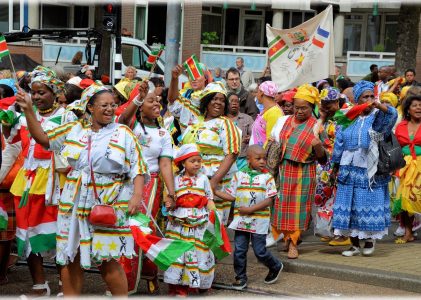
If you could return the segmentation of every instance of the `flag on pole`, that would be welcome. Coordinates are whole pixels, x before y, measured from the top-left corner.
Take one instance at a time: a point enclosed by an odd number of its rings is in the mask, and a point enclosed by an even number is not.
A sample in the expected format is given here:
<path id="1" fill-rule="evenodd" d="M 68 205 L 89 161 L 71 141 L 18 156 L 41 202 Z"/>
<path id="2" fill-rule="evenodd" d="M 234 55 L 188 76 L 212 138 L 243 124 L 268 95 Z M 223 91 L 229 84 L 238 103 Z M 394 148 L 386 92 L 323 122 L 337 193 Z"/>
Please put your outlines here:
<path id="1" fill-rule="evenodd" d="M 158 50 L 152 50 L 150 55 L 149 55 L 147 60 L 146 65 L 148 68 L 152 68 L 153 66 L 159 58 L 161 55 L 164 49 L 164 48 L 163 44 Z"/>
<path id="2" fill-rule="evenodd" d="M 329 5 L 325 10 L 313 18 L 293 28 L 289 29 L 280 30 L 267 25 L 266 32 L 268 43 L 268 56 L 270 63 L 272 80 L 278 84 L 280 92 L 303 84 L 317 81 L 328 77 L 334 74 L 333 22 L 332 6 Z"/>
<path id="3" fill-rule="evenodd" d="M 7 44 L 4 36 L 2 35 L 0 35 L 0 59 L 6 56 L 10 55 L 10 52 L 7 46 Z"/>
<path id="4" fill-rule="evenodd" d="M 193 81 L 204 75 L 204 72 L 200 66 L 199 62 L 196 56 L 194 54 L 186 60 L 183 64 L 183 66 L 187 72 L 190 80 Z"/>
<path id="5" fill-rule="evenodd" d="M 364 103 L 362 104 L 353 106 L 338 110 L 333 117 L 333 120 L 344 129 L 348 127 L 354 122 L 357 117 L 363 113 L 363 111 L 372 103 Z"/>
<path id="6" fill-rule="evenodd" d="M 203 241 L 210 249 L 214 254 L 217 259 L 221 259 L 229 255 L 232 251 L 227 232 L 223 224 L 221 224 L 220 220 L 215 210 L 212 210 L 209 215 L 208 225 L 203 237 Z"/>
<path id="7" fill-rule="evenodd" d="M 162 270 L 167 270 L 172 263 L 173 263 L 186 252 L 194 248 L 194 244 L 183 241 L 159 237 L 148 233 L 152 230 L 148 227 L 150 220 L 146 215 L 139 213 L 129 218 L 129 224 L 134 239 L 136 243 L 142 250 L 146 256 Z"/>

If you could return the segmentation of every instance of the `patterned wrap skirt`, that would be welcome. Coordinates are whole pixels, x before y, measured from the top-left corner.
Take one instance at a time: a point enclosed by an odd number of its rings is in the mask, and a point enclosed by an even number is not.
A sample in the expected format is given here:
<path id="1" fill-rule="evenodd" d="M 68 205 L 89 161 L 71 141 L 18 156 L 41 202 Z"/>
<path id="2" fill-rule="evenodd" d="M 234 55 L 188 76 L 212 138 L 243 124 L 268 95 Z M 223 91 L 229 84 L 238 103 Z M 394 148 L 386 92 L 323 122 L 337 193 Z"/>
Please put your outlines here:
<path id="1" fill-rule="evenodd" d="M 279 169 L 280 190 L 278 192 L 278 196 L 275 200 L 272 210 L 271 219 L 272 225 L 278 230 L 288 231 L 305 230 L 308 228 L 311 215 L 311 206 L 315 197 L 316 179 L 316 167 L 315 163 L 300 163 L 286 159 L 281 162 Z"/>
<path id="2" fill-rule="evenodd" d="M 200 208 L 189 208 L 179 207 L 169 213 L 169 221 L 167 225 L 166 237 L 190 242 L 195 245 L 194 249 L 186 252 L 173 263 L 164 273 L 164 282 L 175 285 L 181 285 L 188 286 L 192 288 L 208 289 L 211 287 L 214 277 L 215 259 L 213 253 L 209 249 L 207 245 L 203 243 L 203 236 L 206 230 L 208 219 L 208 211 L 206 207 Z"/>

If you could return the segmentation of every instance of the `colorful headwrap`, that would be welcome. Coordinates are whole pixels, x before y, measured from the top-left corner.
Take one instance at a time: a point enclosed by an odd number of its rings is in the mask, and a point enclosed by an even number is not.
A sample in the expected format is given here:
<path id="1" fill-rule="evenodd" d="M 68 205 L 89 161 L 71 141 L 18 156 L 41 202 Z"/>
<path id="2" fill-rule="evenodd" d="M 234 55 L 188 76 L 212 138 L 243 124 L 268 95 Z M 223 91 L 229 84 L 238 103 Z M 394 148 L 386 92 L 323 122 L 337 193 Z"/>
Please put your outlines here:
<path id="1" fill-rule="evenodd" d="M 175 155 L 174 162 L 174 163 L 178 165 L 179 164 L 190 157 L 200 155 L 200 153 L 198 149 L 196 144 L 183 144 L 178 150 Z"/>
<path id="2" fill-rule="evenodd" d="M 339 99 L 341 95 L 339 90 L 337 88 L 331 87 L 330 87 L 323 89 L 320 93 L 320 99 L 323 101 L 335 101 Z"/>
<path id="3" fill-rule="evenodd" d="M 102 91 L 109 91 L 109 89 L 104 86 L 100 81 L 97 81 L 91 85 L 82 92 L 81 99 L 74 102 L 68 105 L 66 109 L 69 110 L 78 110 L 82 112 L 86 112 L 86 107 L 90 99 L 96 94 Z"/>
<path id="4" fill-rule="evenodd" d="M 396 108 L 398 104 L 399 103 L 398 98 L 394 93 L 390 92 L 383 92 L 381 93 L 380 94 L 380 98 L 379 96 L 380 101 L 389 102 L 392 106 Z"/>
<path id="5" fill-rule="evenodd" d="M 402 88 L 400 93 L 400 97 L 399 97 L 402 103 L 402 100 L 406 97 L 407 93 L 411 86 L 406 86 Z"/>
<path id="6" fill-rule="evenodd" d="M 294 99 L 301 99 L 315 105 L 319 102 L 319 92 L 317 88 L 308 84 L 304 84 L 300 86 L 299 86 L 296 93 L 294 97 Z"/>
<path id="7" fill-rule="evenodd" d="M 213 93 L 220 93 L 227 97 L 227 92 L 222 82 L 218 81 L 219 82 L 212 82 L 208 84 L 202 92 L 200 96 L 200 99 L 202 99 L 206 96 Z"/>
<path id="8" fill-rule="evenodd" d="M 355 101 L 358 103 L 360 96 L 366 91 L 370 91 L 374 92 L 374 85 L 373 83 L 369 81 L 362 80 L 358 82 L 357 82 L 353 88 L 354 101 Z"/>
<path id="9" fill-rule="evenodd" d="M 59 93 L 63 92 L 64 88 L 64 83 L 59 79 L 57 77 L 56 73 L 52 70 L 43 66 L 37 66 L 33 71 L 31 74 L 31 81 L 30 86 L 32 89 L 32 84 L 36 82 L 39 82 L 45 85 L 52 90 L 55 95 L 59 94 Z"/>
<path id="10" fill-rule="evenodd" d="M 278 92 L 278 86 L 272 81 L 266 81 L 259 85 L 258 89 L 264 93 L 264 95 L 265 95 L 269 97 L 274 98 L 275 96 Z"/>
<path id="11" fill-rule="evenodd" d="M 288 90 L 282 93 L 282 100 L 284 101 L 291 102 L 292 104 L 293 100 L 293 99 L 297 91 L 297 89 L 295 88 Z"/>
<path id="12" fill-rule="evenodd" d="M 125 94 L 127 95 L 127 100 L 130 96 L 130 95 L 134 89 L 135 89 L 139 82 L 138 80 L 132 80 L 128 82 L 124 89 Z"/>
<path id="13" fill-rule="evenodd" d="M 316 85 L 317 88 L 321 88 L 319 87 L 324 85 L 323 84 L 328 83 L 328 81 L 323 79 L 324 80 L 319 80 Z"/>
<path id="14" fill-rule="evenodd" d="M 0 79 L 0 85 L 4 85 L 13 90 L 14 95 L 15 94 L 17 93 L 17 89 L 15 85 L 15 81 L 13 79 L 9 78 L 4 78 L 6 79 Z"/>

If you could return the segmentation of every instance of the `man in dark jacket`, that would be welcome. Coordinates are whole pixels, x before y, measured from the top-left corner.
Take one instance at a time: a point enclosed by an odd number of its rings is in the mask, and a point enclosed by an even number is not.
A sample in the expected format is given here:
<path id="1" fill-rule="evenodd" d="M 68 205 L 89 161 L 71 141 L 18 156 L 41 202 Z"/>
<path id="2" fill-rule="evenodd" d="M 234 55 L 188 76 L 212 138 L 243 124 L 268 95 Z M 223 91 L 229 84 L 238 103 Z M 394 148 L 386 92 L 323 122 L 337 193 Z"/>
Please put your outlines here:
<path id="1" fill-rule="evenodd" d="M 244 89 L 243 85 L 242 85 L 239 72 L 236 68 L 232 67 L 226 73 L 226 81 L 227 89 L 228 93 L 233 93 L 238 95 L 240 103 L 240 112 L 250 115 L 254 120 L 259 112 L 255 102 L 254 96 Z"/>

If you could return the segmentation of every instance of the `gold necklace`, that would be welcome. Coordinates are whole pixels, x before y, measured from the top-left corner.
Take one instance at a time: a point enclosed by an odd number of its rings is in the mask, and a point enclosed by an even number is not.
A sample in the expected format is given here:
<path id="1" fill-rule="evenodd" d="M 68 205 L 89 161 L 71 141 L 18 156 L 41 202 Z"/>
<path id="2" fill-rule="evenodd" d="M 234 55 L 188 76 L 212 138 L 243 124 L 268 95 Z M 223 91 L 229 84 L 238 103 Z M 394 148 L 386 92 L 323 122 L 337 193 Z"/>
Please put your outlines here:
<path id="1" fill-rule="evenodd" d="M 48 109 L 44 110 L 38 109 L 40 110 L 38 110 L 40 114 L 46 114 L 51 112 L 56 109 L 57 105 L 54 103 L 52 107 Z"/>

